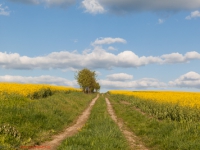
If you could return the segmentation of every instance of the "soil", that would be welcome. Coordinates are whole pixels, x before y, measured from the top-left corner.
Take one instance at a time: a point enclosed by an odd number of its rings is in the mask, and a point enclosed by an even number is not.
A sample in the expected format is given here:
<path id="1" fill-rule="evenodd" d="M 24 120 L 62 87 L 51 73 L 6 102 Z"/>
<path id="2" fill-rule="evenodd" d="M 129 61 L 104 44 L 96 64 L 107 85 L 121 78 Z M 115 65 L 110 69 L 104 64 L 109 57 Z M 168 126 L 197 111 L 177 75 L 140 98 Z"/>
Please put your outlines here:
<path id="1" fill-rule="evenodd" d="M 117 118 L 117 117 L 108 98 L 106 98 L 107 108 L 108 111 L 111 117 L 114 121 L 119 127 L 122 132 L 127 140 L 129 144 L 131 149 L 136 150 L 149 150 L 143 145 L 142 144 L 137 136 L 126 127 L 122 119 Z"/>
<path id="2" fill-rule="evenodd" d="M 35 148 L 30 149 L 32 150 L 37 150 L 41 149 L 46 150 L 56 150 L 56 148 L 60 145 L 62 141 L 66 139 L 68 137 L 75 135 L 84 125 L 88 119 L 90 115 L 91 110 L 97 99 L 98 99 L 99 95 L 97 95 L 97 97 L 92 100 L 92 101 L 87 108 L 78 118 L 75 124 L 71 126 L 66 129 L 65 130 L 65 131 L 57 135 L 53 136 L 51 141 L 48 141 L 38 146 L 37 145 L 35 146 L 31 146 Z"/>

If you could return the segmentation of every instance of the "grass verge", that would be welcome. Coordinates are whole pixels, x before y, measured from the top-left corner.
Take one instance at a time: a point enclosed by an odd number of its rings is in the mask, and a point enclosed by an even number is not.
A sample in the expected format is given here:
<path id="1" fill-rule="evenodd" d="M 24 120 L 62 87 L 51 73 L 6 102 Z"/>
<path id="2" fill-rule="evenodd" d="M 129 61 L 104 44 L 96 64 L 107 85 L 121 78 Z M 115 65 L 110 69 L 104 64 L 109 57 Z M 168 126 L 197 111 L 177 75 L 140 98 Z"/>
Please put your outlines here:
<path id="1" fill-rule="evenodd" d="M 114 122 L 109 115 L 107 111 L 107 107 L 105 102 L 105 98 L 102 96 L 100 96 L 96 103 L 93 107 L 90 117 L 88 121 L 85 125 L 79 132 L 79 133 L 72 137 L 68 138 L 64 141 L 63 142 L 58 149 L 59 150 L 120 150 L 124 150 L 128 149 L 128 144 L 125 138 L 118 127 Z"/>
<path id="2" fill-rule="evenodd" d="M 110 94 L 109 99 L 112 104 L 117 116 L 123 119 L 126 124 L 131 130 L 133 132 L 142 139 L 143 143 L 148 147 L 153 150 L 199 150 L 200 146 L 200 123 L 199 121 L 195 122 L 196 121 L 188 122 L 190 121 L 185 122 L 181 122 L 169 119 L 167 119 L 159 120 L 153 117 L 149 117 L 149 114 L 146 115 L 142 113 L 135 109 L 134 101 L 134 97 L 130 98 L 129 96 L 117 95 L 111 95 Z M 121 102 L 122 100 L 127 102 L 128 103 L 123 103 Z"/>
<path id="3" fill-rule="evenodd" d="M 19 95 L 13 94 L 7 95 L 5 100 L 5 97 L 0 97 L 0 149 L 10 150 L 15 149 L 19 149 L 20 146 L 29 145 L 39 144 L 53 135 L 61 131 L 72 123 L 81 113 L 88 105 L 89 103 L 96 95 L 90 94 L 86 94 L 79 92 L 72 92 L 68 93 L 60 92 L 56 92 L 55 94 L 46 98 L 42 98 L 34 100 L 30 100 L 30 99 Z"/>

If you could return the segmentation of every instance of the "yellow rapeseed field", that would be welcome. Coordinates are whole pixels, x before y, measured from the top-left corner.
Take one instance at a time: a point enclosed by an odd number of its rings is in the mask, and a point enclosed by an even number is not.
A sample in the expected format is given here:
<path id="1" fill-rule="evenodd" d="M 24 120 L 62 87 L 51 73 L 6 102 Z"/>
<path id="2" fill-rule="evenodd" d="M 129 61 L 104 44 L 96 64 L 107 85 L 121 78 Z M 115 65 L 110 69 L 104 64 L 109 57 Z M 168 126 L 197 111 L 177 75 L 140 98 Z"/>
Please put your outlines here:
<path id="1" fill-rule="evenodd" d="M 60 86 L 56 86 L 44 84 L 26 84 L 16 83 L 0 82 L 0 94 L 7 93 L 7 94 L 11 94 L 13 93 L 22 95 L 27 97 L 28 96 L 32 94 L 41 90 L 41 89 L 45 89 L 49 88 L 52 92 L 57 91 L 79 91 L 79 89 L 74 88 L 70 87 Z"/>
<path id="2" fill-rule="evenodd" d="M 129 91 L 117 90 L 113 90 L 108 92 L 111 94 L 120 94 L 134 96 L 143 99 L 155 101 L 161 103 L 173 103 L 178 104 L 182 106 L 186 106 L 200 108 L 200 93 L 196 92 L 184 92 L 166 91 Z"/>

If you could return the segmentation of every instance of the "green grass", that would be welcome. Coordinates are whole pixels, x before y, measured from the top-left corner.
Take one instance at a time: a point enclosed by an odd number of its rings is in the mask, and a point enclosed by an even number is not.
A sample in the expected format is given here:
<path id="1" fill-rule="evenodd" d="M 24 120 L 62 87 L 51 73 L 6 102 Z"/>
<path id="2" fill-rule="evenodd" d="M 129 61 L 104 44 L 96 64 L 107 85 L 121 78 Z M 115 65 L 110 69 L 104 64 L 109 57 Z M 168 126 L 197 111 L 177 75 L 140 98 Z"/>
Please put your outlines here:
<path id="1" fill-rule="evenodd" d="M 133 132 L 142 139 L 146 146 L 147 147 L 154 150 L 199 150 L 200 148 L 200 122 L 198 121 L 183 121 L 172 120 L 168 118 L 162 118 L 162 120 L 159 120 L 156 116 L 150 117 L 150 114 L 146 113 L 145 115 L 140 112 L 134 108 L 139 106 L 139 100 L 133 97 L 118 95 L 110 95 L 109 98 L 118 117 L 122 118 L 127 125 L 132 131 Z M 123 103 L 119 102 L 123 100 L 128 102 L 130 104 L 121 104 Z M 155 104 L 155 111 L 157 107 Z M 143 103 L 142 99 L 140 103 Z M 137 105 L 136 107 L 136 102 L 134 101 L 137 101 Z M 152 108 L 153 110 L 153 105 Z"/>
<path id="2" fill-rule="evenodd" d="M 26 145 L 30 145 L 39 144 L 44 141 L 50 138 L 52 135 L 62 131 L 66 127 L 70 125 L 81 113 L 88 105 L 89 103 L 96 95 L 90 94 L 86 94 L 79 92 L 74 92 L 66 93 L 62 92 L 58 92 L 53 95 L 46 98 L 41 98 L 33 100 L 22 96 L 13 94 L 4 96 L 5 97 L 0 97 L 0 149 L 14 149 Z"/>
<path id="3" fill-rule="evenodd" d="M 79 132 L 79 133 L 72 137 L 68 138 L 64 141 L 63 142 L 58 149 L 59 150 L 124 150 L 128 149 L 128 145 L 127 142 L 118 127 L 110 117 L 107 111 L 107 108 L 104 97 L 100 96 L 93 108 L 89 119 L 83 128 Z"/>

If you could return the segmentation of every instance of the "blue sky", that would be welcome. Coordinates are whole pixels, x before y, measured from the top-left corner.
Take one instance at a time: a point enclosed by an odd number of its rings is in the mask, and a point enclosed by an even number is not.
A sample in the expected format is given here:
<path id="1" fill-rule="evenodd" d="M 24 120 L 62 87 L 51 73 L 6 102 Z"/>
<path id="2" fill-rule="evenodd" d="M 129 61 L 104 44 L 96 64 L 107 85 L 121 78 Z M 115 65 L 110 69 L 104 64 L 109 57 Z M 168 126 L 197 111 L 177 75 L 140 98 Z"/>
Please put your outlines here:
<path id="1" fill-rule="evenodd" d="M 199 91 L 200 86 L 200 1 L 198 0 L 173 0 L 173 2 L 166 0 L 88 0 L 0 0 L 0 81 L 7 82 L 38 83 L 44 83 L 78 87 L 74 76 L 77 70 L 81 70 L 85 67 L 97 72 L 98 76 L 98 82 L 100 83 L 102 92 L 112 89 L 145 90 L 168 90 Z"/>

